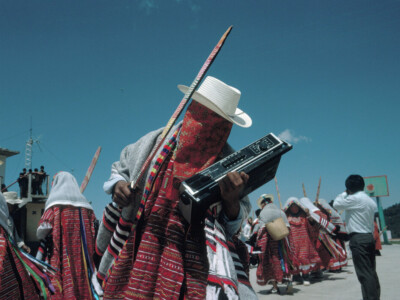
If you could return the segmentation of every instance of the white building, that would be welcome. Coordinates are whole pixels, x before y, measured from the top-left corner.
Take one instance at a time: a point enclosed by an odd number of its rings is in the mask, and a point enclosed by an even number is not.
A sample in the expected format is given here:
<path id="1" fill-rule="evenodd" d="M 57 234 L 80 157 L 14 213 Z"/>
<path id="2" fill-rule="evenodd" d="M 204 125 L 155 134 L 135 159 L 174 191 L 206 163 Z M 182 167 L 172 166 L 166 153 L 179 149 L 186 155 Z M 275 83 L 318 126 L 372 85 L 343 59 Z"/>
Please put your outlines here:
<path id="1" fill-rule="evenodd" d="M 20 153 L 19 151 L 15 151 L 0 147 L 0 185 L 4 183 L 5 185 L 6 183 L 5 179 L 6 165 L 6 159 L 9 157 L 16 155 Z"/>

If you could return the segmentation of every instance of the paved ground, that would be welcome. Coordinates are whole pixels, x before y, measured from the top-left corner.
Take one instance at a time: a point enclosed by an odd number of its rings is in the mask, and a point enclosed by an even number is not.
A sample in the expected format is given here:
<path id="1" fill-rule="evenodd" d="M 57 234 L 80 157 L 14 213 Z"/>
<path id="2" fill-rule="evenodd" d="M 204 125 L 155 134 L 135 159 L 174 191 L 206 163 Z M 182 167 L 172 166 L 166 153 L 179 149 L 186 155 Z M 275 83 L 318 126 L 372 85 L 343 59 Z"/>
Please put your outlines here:
<path id="1" fill-rule="evenodd" d="M 255 269 L 250 269 L 250 280 L 260 300 L 265 299 L 272 300 L 276 299 L 309 300 L 317 299 L 320 300 L 326 299 L 335 300 L 358 300 L 362 299 L 361 288 L 356 276 L 352 261 L 350 259 L 348 266 L 344 268 L 345 272 L 337 273 L 324 273 L 324 280 L 312 281 L 310 286 L 299 285 L 294 287 L 294 291 L 293 295 L 284 295 L 286 285 L 279 285 L 283 295 L 267 294 L 272 285 L 262 286 L 257 285 Z M 381 288 L 381 300 L 400 299 L 400 245 L 384 245 L 381 251 L 382 255 L 377 257 L 377 272 L 379 277 Z"/>

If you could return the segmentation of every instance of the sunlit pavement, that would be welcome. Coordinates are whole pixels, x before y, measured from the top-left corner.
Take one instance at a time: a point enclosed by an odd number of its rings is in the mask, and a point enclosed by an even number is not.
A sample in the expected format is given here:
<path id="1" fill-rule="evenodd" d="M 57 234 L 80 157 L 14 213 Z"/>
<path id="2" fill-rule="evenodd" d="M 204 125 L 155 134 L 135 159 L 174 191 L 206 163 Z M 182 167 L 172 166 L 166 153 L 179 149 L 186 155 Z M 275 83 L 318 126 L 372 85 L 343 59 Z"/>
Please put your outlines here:
<path id="1" fill-rule="evenodd" d="M 286 284 L 279 284 L 281 295 L 275 294 L 269 294 L 269 290 L 271 289 L 272 285 L 260 286 L 256 284 L 256 268 L 250 269 L 250 280 L 256 292 L 259 299 L 294 299 L 298 300 L 307 299 L 319 299 L 358 300 L 362 299 L 361 291 L 361 287 L 357 279 L 353 265 L 351 258 L 347 267 L 343 268 L 343 272 L 337 273 L 323 272 L 323 279 L 311 279 L 311 285 L 307 286 L 299 285 L 293 286 L 293 295 L 285 295 Z M 382 256 L 377 256 L 377 270 L 381 288 L 381 300 L 399 299 L 400 291 L 400 245 L 383 245 L 381 252 Z"/>

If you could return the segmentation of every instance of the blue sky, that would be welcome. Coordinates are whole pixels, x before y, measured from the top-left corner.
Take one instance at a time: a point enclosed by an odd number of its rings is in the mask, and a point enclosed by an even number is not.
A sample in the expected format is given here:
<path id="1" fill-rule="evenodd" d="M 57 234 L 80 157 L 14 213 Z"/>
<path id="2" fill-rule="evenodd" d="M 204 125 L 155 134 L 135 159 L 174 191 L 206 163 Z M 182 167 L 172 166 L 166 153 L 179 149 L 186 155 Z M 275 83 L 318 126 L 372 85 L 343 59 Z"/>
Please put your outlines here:
<path id="1" fill-rule="evenodd" d="M 30 118 L 32 119 L 34 137 L 39 137 L 41 150 L 34 144 L 33 167 L 44 165 L 51 175 L 61 170 L 71 171 L 81 183 L 97 146 L 102 146 L 102 152 L 85 194 L 93 204 L 98 219 L 110 198 L 102 190 L 102 183 L 109 178 L 111 163 L 117 160 L 124 146 L 135 141 L 149 131 L 165 125 L 182 98 L 176 84 L 190 85 L 210 52 L 227 28 L 233 24 L 233 31 L 208 73 L 241 90 L 242 94 L 239 106 L 253 118 L 253 126 L 247 129 L 234 127 L 228 140 L 237 150 L 270 132 L 283 134 L 295 147 L 283 157 L 277 175 L 282 202 L 290 196 L 302 196 L 302 182 L 310 198 L 315 198 L 319 176 L 322 180 L 320 197 L 329 200 L 344 190 L 344 180 L 349 174 L 356 173 L 366 176 L 388 175 L 390 196 L 382 199 L 384 208 L 400 201 L 400 143 L 399 139 L 400 77 L 400 1 L 242 1 L 128 0 L 112 1 L 0 0 L 0 147 L 21 151 L 20 155 L 7 159 L 6 184 L 15 180 L 24 165 L 25 142 L 29 138 Z M 260 193 L 276 193 L 273 180 L 250 195 L 253 206 Z"/>

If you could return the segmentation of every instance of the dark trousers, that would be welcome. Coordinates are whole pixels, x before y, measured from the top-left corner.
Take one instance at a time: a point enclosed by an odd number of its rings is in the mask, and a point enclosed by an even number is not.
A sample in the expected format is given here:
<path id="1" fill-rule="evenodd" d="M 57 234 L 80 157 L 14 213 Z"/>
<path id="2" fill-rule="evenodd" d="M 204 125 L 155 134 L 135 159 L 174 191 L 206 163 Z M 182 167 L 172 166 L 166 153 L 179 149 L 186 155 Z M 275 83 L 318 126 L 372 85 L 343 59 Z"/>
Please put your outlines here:
<path id="1" fill-rule="evenodd" d="M 352 257 L 356 273 L 362 289 L 362 293 L 363 299 L 370 299 L 376 300 L 380 299 L 380 286 L 378 277 L 376 271 L 375 244 L 374 239 L 372 233 L 352 233 L 350 239 L 350 248 L 352 253 Z"/>

